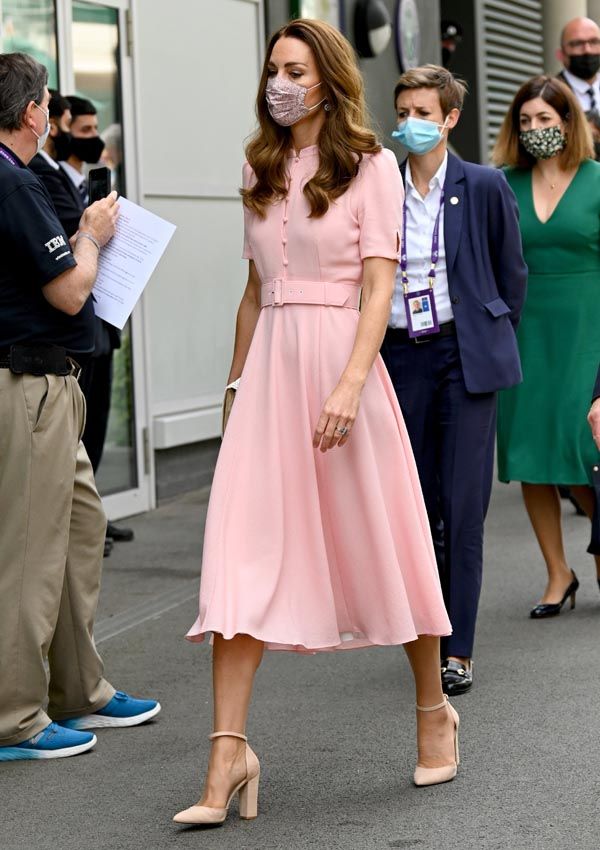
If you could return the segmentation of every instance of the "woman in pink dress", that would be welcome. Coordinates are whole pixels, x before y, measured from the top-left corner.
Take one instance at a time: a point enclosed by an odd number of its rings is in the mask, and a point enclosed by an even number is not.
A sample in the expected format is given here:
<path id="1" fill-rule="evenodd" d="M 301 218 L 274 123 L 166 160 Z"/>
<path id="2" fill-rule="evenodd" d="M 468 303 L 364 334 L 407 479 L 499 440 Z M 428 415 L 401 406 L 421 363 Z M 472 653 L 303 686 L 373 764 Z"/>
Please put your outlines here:
<path id="1" fill-rule="evenodd" d="M 270 40 L 257 98 L 259 128 L 247 148 L 244 171 L 245 257 L 250 261 L 247 286 L 240 305 L 230 382 L 241 377 L 215 472 L 205 532 L 199 616 L 187 637 L 196 642 L 213 633 L 214 730 L 208 772 L 201 801 L 175 817 L 177 823 L 214 824 L 224 822 L 231 799 L 238 792 L 242 818 L 256 817 L 260 766 L 244 735 L 254 676 L 266 648 L 310 653 L 380 645 L 404 644 L 416 680 L 418 757 L 414 780 L 418 786 L 447 781 L 456 776 L 458 716 L 441 692 L 439 638 L 451 631 L 442 597 L 426 512 L 407 433 L 388 374 L 378 353 L 386 327 L 394 285 L 404 191 L 394 155 L 381 147 L 366 125 L 363 86 L 351 46 L 335 28 L 316 20 L 297 20 L 280 29 Z"/>

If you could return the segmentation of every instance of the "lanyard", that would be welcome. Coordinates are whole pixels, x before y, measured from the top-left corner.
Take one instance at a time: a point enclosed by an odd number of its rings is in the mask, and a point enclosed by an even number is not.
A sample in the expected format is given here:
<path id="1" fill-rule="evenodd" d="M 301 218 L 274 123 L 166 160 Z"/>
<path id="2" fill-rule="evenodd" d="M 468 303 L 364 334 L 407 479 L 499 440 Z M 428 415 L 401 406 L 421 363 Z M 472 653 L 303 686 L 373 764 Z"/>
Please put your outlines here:
<path id="1" fill-rule="evenodd" d="M 20 167 L 18 161 L 0 144 L 0 156 L 2 157 L 16 167 Z"/>
<path id="2" fill-rule="evenodd" d="M 439 257 L 439 237 L 440 219 L 444 203 L 444 189 L 442 186 L 440 198 L 440 203 L 433 230 L 431 253 L 431 266 L 428 277 L 430 288 L 434 289 L 436 274 L 436 267 Z M 406 200 L 405 198 L 403 212 L 403 225 L 400 266 L 401 272 L 401 280 L 404 290 L 404 294 L 407 295 L 409 290 L 409 281 L 407 273 L 408 266 L 407 247 Z"/>

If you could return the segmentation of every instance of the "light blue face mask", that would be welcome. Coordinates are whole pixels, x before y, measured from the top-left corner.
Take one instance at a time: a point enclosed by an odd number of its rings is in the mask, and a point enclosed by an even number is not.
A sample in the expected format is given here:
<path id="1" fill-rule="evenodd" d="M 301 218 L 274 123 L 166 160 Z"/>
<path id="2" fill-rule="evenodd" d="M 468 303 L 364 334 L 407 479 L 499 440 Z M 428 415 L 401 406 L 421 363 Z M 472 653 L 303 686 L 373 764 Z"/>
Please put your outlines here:
<path id="1" fill-rule="evenodd" d="M 399 141 L 409 152 L 418 155 L 423 155 L 431 151 L 441 142 L 443 137 L 442 133 L 446 126 L 446 121 L 441 125 L 429 120 L 421 119 L 413 117 L 409 117 L 399 123 L 397 129 L 392 132 L 391 136 Z"/>

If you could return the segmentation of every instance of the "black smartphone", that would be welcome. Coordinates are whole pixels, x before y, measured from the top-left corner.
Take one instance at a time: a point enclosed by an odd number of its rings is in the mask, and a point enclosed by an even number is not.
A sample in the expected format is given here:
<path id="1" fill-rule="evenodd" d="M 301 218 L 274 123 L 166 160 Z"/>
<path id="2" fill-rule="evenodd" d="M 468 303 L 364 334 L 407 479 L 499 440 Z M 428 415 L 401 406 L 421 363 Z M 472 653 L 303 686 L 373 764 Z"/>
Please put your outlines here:
<path id="1" fill-rule="evenodd" d="M 102 166 L 90 170 L 88 176 L 88 185 L 89 205 L 109 195 L 111 191 L 111 177 L 109 168 Z"/>

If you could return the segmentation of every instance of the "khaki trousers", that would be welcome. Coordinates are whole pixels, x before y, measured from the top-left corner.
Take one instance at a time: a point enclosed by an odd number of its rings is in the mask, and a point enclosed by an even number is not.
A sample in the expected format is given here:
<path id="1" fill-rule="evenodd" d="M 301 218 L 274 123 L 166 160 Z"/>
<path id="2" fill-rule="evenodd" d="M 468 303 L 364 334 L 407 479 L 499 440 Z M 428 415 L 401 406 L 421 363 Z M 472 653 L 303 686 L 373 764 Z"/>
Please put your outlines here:
<path id="1" fill-rule="evenodd" d="M 0 745 L 17 744 L 42 731 L 51 721 L 93 712 L 110 702 L 115 691 L 103 677 L 103 664 L 95 648 L 92 632 L 100 586 L 106 519 L 81 437 L 85 422 L 85 402 L 75 377 L 14 375 L 8 369 L 0 368 Z M 49 682 L 44 661 L 48 660 L 50 673 Z M 48 698 L 48 712 L 43 710 Z"/>

